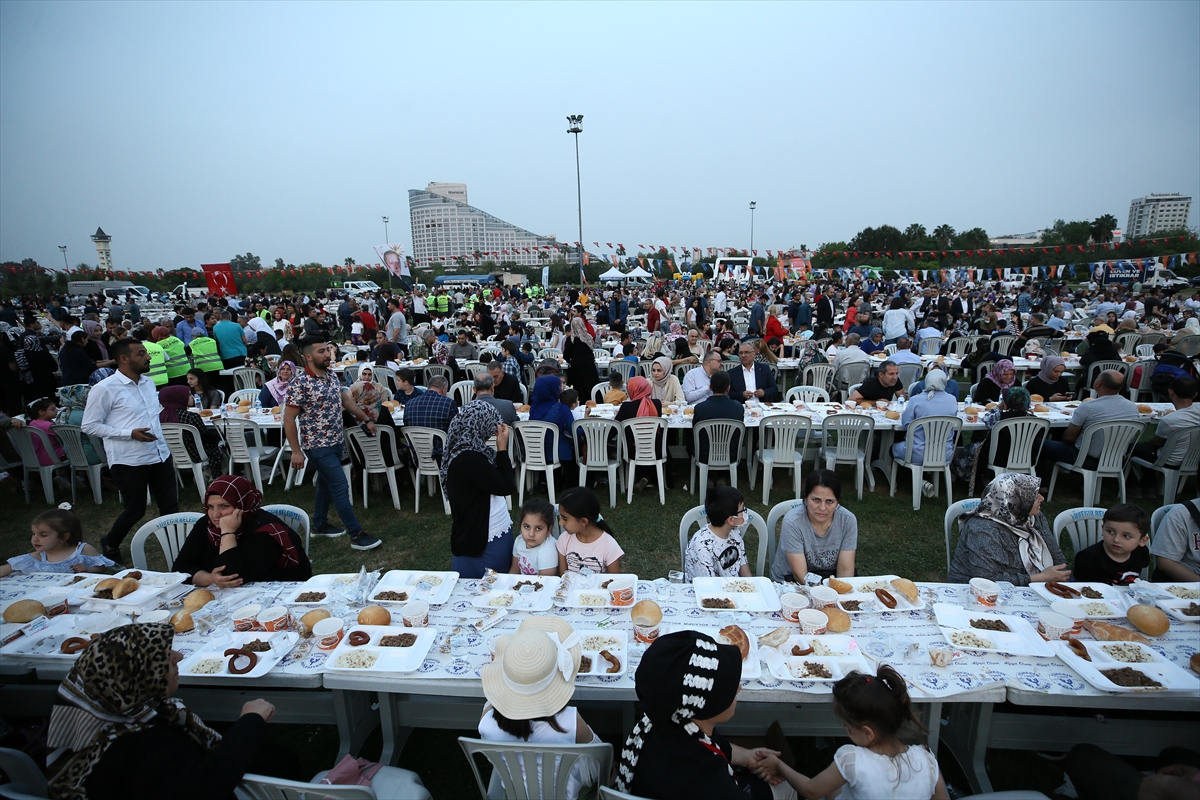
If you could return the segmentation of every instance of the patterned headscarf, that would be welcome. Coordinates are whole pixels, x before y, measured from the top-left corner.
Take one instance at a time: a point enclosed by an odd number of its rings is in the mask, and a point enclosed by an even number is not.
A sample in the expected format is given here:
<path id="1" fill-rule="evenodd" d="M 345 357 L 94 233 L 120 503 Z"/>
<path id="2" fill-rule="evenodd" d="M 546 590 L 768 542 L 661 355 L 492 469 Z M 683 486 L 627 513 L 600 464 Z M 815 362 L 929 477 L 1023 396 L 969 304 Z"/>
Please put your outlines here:
<path id="1" fill-rule="evenodd" d="M 57 404 L 60 410 L 58 417 L 58 424 L 67 424 L 71 411 L 81 411 L 85 409 L 87 399 L 91 387 L 85 384 L 75 384 L 61 387 L 57 390 L 58 400 Z"/>
<path id="2" fill-rule="evenodd" d="M 165 326 L 160 325 L 155 327 L 151 331 L 151 340 L 156 343 L 164 339 L 168 338 L 172 335 L 170 329 Z"/>
<path id="3" fill-rule="evenodd" d="M 488 440 L 496 434 L 497 428 L 503 421 L 495 407 L 486 401 L 477 399 L 463 406 L 449 426 L 446 448 L 441 460 L 440 471 L 442 491 L 446 492 L 449 468 L 454 459 L 465 452 L 475 452 L 484 454 L 489 463 L 495 466 L 496 450 L 488 444 Z M 557 382 L 557 376 L 547 376 Z"/>
<path id="4" fill-rule="evenodd" d="M 1036 517 L 1030 515 L 1040 489 L 1041 479 L 1036 476 L 1014 473 L 1003 473 L 991 481 L 985 489 L 979 505 L 972 515 L 994 522 L 1017 536 L 1020 556 L 1027 573 L 1032 575 L 1042 571 L 1052 563 L 1052 557 L 1042 534 Z"/>
<path id="5" fill-rule="evenodd" d="M 685 336 L 682 329 L 682 325 L 678 322 L 672 322 L 669 326 L 669 333 L 663 338 L 664 344 L 668 344 L 677 339 Z"/>
<path id="6" fill-rule="evenodd" d="M 266 387 L 274 398 L 277 404 L 283 405 L 286 400 L 287 388 L 292 379 L 296 378 L 297 370 L 296 364 L 289 360 L 282 360 L 277 364 L 276 371 L 276 377 L 266 383 Z M 291 376 L 286 382 L 279 377 L 279 372 L 286 365 L 291 366 Z"/>
<path id="7" fill-rule="evenodd" d="M 986 375 L 1002 389 L 1006 389 L 1014 385 L 1015 381 L 1015 370 L 1014 363 L 1009 359 L 1005 358 L 995 362 Z M 1010 370 L 1014 370 L 1014 374 L 1013 379 L 1006 382 L 1002 379 L 1005 372 Z"/>
<path id="8" fill-rule="evenodd" d="M 162 407 L 159 417 L 161 423 L 178 423 L 180 419 L 179 412 L 185 410 L 190 396 L 190 389 L 186 386 L 164 386 L 158 393 L 159 402 Z"/>
<path id="9" fill-rule="evenodd" d="M 122 626 L 101 634 L 81 654 L 59 688 L 59 695 L 70 703 L 53 707 L 48 738 L 49 748 L 65 747 L 73 753 L 49 783 L 52 797 L 82 800 L 87 797 L 85 782 L 106 751 L 120 736 L 144 730 L 155 724 L 175 725 L 208 751 L 221 743 L 221 736 L 209 728 L 177 699 L 164 696 L 167 689 L 174 628 L 168 623 L 146 623 Z"/>
<path id="10" fill-rule="evenodd" d="M 641 376 L 633 376 L 627 383 L 627 390 L 630 401 L 640 401 L 636 417 L 656 417 L 660 415 L 658 410 L 652 402 L 652 387 L 650 381 Z"/>
<path id="11" fill-rule="evenodd" d="M 104 329 L 99 322 L 92 320 L 85 320 L 80 324 L 87 334 L 89 339 L 95 343 L 99 349 L 102 355 L 101 360 L 107 360 L 109 356 L 107 349 L 100 337 Z"/>
<path id="12" fill-rule="evenodd" d="M 1045 383 L 1050 384 L 1056 381 L 1052 374 L 1053 370 L 1060 366 L 1064 366 L 1066 361 L 1058 355 L 1046 355 L 1043 360 L 1039 370 L 1038 377 Z"/>
<path id="13" fill-rule="evenodd" d="M 93 371 L 89 377 L 89 385 L 94 386 L 103 380 L 115 374 L 116 370 L 110 367 L 103 367 Z"/>
<path id="14" fill-rule="evenodd" d="M 373 378 L 373 372 L 369 367 L 365 367 L 361 370 L 359 379 L 350 385 L 348 392 L 350 396 L 373 421 L 377 421 L 380 404 L 385 400 L 391 400 L 391 392 L 383 384 L 369 380 L 362 380 L 363 373 L 369 373 Z"/>
<path id="15" fill-rule="evenodd" d="M 236 534 L 239 538 L 250 533 L 261 533 L 270 536 L 281 548 L 281 554 L 276 565 L 281 568 L 299 565 L 300 561 L 297 549 L 292 539 L 290 530 L 280 522 L 273 521 L 251 528 L 251 524 L 261 508 L 262 495 L 249 480 L 240 476 L 227 475 L 216 478 L 205 491 L 205 502 L 210 495 L 219 495 L 236 508 L 242 510 L 242 527 Z M 208 537 L 213 546 L 219 548 L 222 534 L 219 525 L 214 524 L 210 518 L 206 516 Z"/>
<path id="16" fill-rule="evenodd" d="M 724 757 L 720 750 L 694 720 L 712 719 L 730 707 L 734 701 L 740 684 L 741 658 L 736 646 L 718 644 L 707 634 L 686 630 L 661 636 L 647 649 L 635 674 L 636 691 L 644 714 L 632 730 L 620 752 L 617 775 L 617 788 L 623 792 L 631 792 L 642 749 L 647 740 L 660 734 L 655 729 L 676 726 L 695 739 L 698 745 Z M 733 771 L 729 764 L 729 774 L 732 779 Z"/>
<path id="17" fill-rule="evenodd" d="M 590 348 L 594 347 L 594 340 L 588 331 L 585 321 L 580 317 L 577 316 L 571 319 L 571 332 L 572 336 L 583 341 Z"/>

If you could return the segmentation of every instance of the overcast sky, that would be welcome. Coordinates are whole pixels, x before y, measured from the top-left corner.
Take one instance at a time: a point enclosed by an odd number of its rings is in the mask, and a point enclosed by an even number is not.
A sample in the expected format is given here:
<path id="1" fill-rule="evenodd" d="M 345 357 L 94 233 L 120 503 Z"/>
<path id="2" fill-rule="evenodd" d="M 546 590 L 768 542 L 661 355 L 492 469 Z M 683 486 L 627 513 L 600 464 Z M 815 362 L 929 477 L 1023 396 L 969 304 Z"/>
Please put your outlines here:
<path id="1" fill-rule="evenodd" d="M 751 199 L 756 201 L 754 245 L 759 251 L 847 239 L 867 225 L 982 227 L 994 236 L 1112 212 L 1124 228 L 1130 199 L 1153 192 L 1200 192 L 1200 2 L 998 3 L 533 3 L 28 3 L 0 2 L 0 258 L 63 266 L 57 245 L 68 245 L 70 264 L 97 261 L 89 235 L 100 225 L 111 237 L 116 269 L 164 269 L 223 261 L 250 250 L 265 261 L 373 262 L 388 214 L 390 238 L 411 253 L 407 191 L 433 181 L 466 182 L 471 203 L 511 223 L 570 242 L 577 239 L 574 138 L 566 134 L 566 114 L 585 114 L 581 140 L 584 241 L 701 246 L 749 246 Z"/>

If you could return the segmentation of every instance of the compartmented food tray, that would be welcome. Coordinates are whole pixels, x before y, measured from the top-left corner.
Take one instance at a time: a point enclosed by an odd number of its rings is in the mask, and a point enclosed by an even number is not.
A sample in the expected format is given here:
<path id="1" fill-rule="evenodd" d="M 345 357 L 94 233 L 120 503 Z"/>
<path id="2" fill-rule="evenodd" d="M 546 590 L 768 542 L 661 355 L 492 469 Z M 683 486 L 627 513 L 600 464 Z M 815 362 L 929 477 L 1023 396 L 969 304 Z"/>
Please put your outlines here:
<path id="1" fill-rule="evenodd" d="M 956 605 L 935 602 L 934 611 L 936 620 L 948 642 L 954 647 L 970 651 L 1046 657 L 1052 656 L 1054 652 L 1033 626 L 1020 617 L 992 612 L 969 610 Z M 1002 625 L 1007 630 L 973 626 L 973 622 L 998 627 Z"/>
<path id="2" fill-rule="evenodd" d="M 441 605 L 448 601 L 459 578 L 459 573 L 450 571 L 392 570 L 384 575 L 371 593 L 370 602 L 386 604 L 401 604 L 414 600 L 421 600 L 433 605 Z M 407 595 L 406 599 L 382 599 L 378 596 L 384 593 L 394 593 L 398 595 Z"/>
<path id="3" fill-rule="evenodd" d="M 179 676 L 188 678 L 203 677 L 217 677 L 251 679 L 265 676 L 272 668 L 294 648 L 299 639 L 298 634 L 289 631 L 259 632 L 249 631 L 218 635 L 196 652 L 182 661 L 179 666 Z M 230 649 L 241 649 L 255 642 L 266 643 L 269 648 L 256 653 L 256 664 L 247 672 L 239 674 L 230 671 L 231 661 L 239 667 L 248 663 L 243 656 L 226 656 L 225 652 Z"/>
<path id="4" fill-rule="evenodd" d="M 1094 641 L 1079 639 L 1079 643 L 1085 647 L 1091 660 L 1084 660 L 1072 650 L 1068 642 L 1059 640 L 1051 643 L 1056 655 L 1095 688 L 1110 692 L 1145 692 L 1176 691 L 1194 693 L 1200 690 L 1200 679 L 1162 656 L 1150 646 L 1137 642 Z"/>
<path id="5" fill-rule="evenodd" d="M 1104 620 L 1109 619 L 1121 619 L 1125 617 L 1123 597 L 1124 591 L 1117 587 L 1096 582 L 1080 583 L 1067 583 L 1061 584 L 1082 593 L 1080 597 L 1063 598 L 1049 591 L 1044 582 L 1030 583 L 1030 588 L 1052 604 L 1057 603 L 1067 604 L 1090 619 Z"/>
<path id="6" fill-rule="evenodd" d="M 705 611 L 737 610 L 751 612 L 765 612 L 780 611 L 781 605 L 777 592 L 769 579 L 764 577 L 732 577 L 726 578 L 698 577 L 693 580 L 693 585 L 697 607 Z"/>
<path id="7" fill-rule="evenodd" d="M 855 587 L 852 592 L 838 595 L 836 602 L 838 607 L 850 614 L 865 613 L 880 613 L 888 611 L 911 611 L 926 608 L 925 600 L 918 594 L 916 602 L 912 601 L 893 586 L 892 581 L 901 579 L 897 575 L 881 575 L 838 579 Z M 894 609 L 889 609 L 875 594 L 875 589 L 883 589 L 895 599 L 896 605 Z M 828 586 L 828 580 L 822 584 Z"/>
<path id="8" fill-rule="evenodd" d="M 421 666 L 430 649 L 439 636 L 436 628 L 409 628 L 401 626 L 377 626 L 355 625 L 348 628 L 341 642 L 332 652 L 324 667 L 328 671 L 348 673 L 377 672 L 389 673 L 415 671 Z M 350 644 L 351 637 L 356 631 L 368 634 L 368 642 L 361 645 Z"/>

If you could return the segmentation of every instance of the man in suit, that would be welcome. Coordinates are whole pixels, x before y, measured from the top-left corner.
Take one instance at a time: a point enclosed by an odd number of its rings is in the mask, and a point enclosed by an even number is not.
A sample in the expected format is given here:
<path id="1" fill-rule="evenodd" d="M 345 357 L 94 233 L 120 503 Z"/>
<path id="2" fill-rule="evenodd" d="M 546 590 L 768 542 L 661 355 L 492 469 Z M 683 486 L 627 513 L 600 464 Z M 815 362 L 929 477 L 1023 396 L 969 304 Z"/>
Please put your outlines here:
<path id="1" fill-rule="evenodd" d="M 495 397 L 494 392 L 494 381 L 491 373 L 485 372 L 479 372 L 474 379 L 475 399 L 485 402 L 493 406 L 500 415 L 504 423 L 511 426 L 516 424 L 518 420 L 518 415 L 513 402 L 508 400 Z"/>
<path id="2" fill-rule="evenodd" d="M 713 394 L 695 407 L 693 417 L 693 426 L 708 420 L 721 419 L 741 422 L 744 418 L 744 406 L 729 396 L 731 381 L 729 372 L 717 371 L 710 377 L 710 388 Z M 701 434 L 699 444 L 701 462 L 708 460 L 708 436 Z M 693 436 L 687 436 L 686 441 L 686 448 L 689 455 L 693 454 L 695 444 Z M 731 452 L 736 452 L 740 443 L 738 434 L 734 434 L 731 444 Z"/>
<path id="3" fill-rule="evenodd" d="M 835 306 L 832 295 L 832 289 L 827 287 L 820 295 L 816 302 L 816 318 L 813 336 L 819 338 L 827 334 L 828 330 L 834 324 Z"/>
<path id="4" fill-rule="evenodd" d="M 739 357 L 740 365 L 729 370 L 731 385 L 730 396 L 741 404 L 752 397 L 764 402 L 778 401 L 780 397 L 772 371 L 768 366 L 754 361 L 757 348 L 755 341 L 746 341 L 739 346 Z"/>
<path id="5" fill-rule="evenodd" d="M 971 298 L 968 290 L 964 288 L 961 291 L 960 296 L 955 299 L 951 305 L 950 312 L 953 318 L 957 320 L 965 318 L 970 319 L 974 318 L 975 307 L 974 300 Z"/>

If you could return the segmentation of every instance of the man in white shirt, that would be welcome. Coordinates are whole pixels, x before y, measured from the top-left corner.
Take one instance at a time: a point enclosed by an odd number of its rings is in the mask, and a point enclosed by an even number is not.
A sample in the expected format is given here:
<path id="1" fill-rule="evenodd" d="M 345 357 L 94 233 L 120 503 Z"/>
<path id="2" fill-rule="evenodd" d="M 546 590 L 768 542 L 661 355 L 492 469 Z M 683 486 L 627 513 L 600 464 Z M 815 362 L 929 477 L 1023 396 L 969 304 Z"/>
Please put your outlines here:
<path id="1" fill-rule="evenodd" d="M 721 315 L 725 314 L 727 307 L 727 296 L 724 289 L 720 289 L 716 295 L 713 306 L 715 314 Z"/>
<path id="2" fill-rule="evenodd" d="M 124 338 L 110 344 L 110 355 L 116 362 L 117 372 L 95 385 L 89 393 L 82 422 L 83 432 L 102 438 L 112 478 L 121 492 L 124 510 L 114 521 L 108 533 L 100 539 L 102 555 L 122 564 L 120 545 L 129 532 L 145 515 L 147 488 L 156 502 L 160 516 L 177 513 L 178 505 L 175 467 L 165 442 L 159 418 L 161 408 L 154 383 L 146 374 L 150 371 L 150 358 L 145 346 L 135 338 Z"/>
<path id="3" fill-rule="evenodd" d="M 713 349 L 706 354 L 699 369 L 693 369 L 687 372 L 682 383 L 682 388 L 688 405 L 695 405 L 713 395 L 710 386 L 711 376 L 721 369 L 722 363 L 722 356 L 718 350 Z"/>

